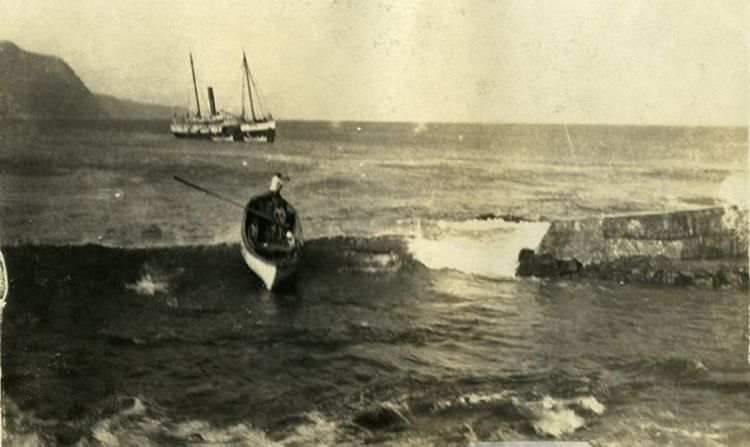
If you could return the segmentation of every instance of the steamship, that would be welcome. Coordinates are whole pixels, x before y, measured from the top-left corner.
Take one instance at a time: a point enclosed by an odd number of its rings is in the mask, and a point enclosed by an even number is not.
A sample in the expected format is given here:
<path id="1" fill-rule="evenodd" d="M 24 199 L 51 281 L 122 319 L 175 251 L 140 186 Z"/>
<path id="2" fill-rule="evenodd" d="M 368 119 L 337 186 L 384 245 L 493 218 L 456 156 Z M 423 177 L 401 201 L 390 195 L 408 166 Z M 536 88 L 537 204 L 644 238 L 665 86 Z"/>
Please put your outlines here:
<path id="1" fill-rule="evenodd" d="M 187 138 L 208 139 L 216 141 L 258 141 L 273 142 L 275 138 L 275 121 L 262 100 L 251 75 L 245 54 L 243 52 L 243 66 L 244 72 L 242 94 L 242 112 L 240 116 L 227 113 L 223 111 L 217 111 L 212 87 L 208 87 L 209 113 L 207 117 L 202 114 L 200 104 L 192 54 L 190 54 L 190 61 L 197 112 L 193 114 L 189 112 L 184 116 L 174 118 L 170 125 L 171 132 L 178 138 Z M 250 108 L 250 116 L 247 116 L 245 104 L 245 93 L 247 89 Z"/>

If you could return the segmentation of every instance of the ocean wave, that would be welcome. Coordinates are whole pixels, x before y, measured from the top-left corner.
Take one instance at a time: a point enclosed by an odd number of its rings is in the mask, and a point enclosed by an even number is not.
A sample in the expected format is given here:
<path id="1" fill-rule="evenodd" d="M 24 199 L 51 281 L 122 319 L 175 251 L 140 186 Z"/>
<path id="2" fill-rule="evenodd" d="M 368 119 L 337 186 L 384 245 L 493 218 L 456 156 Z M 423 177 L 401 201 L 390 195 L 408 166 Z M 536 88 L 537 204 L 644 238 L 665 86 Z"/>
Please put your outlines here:
<path id="1" fill-rule="evenodd" d="M 72 432 L 55 421 L 43 421 L 23 413 L 11 402 L 6 402 L 6 413 L 9 418 L 3 439 L 13 445 L 54 446 L 62 435 L 79 447 L 135 445 L 144 446 L 197 444 L 281 447 L 316 445 L 337 445 L 353 443 L 388 444 L 398 441 L 399 445 L 431 445 L 449 434 L 459 440 L 500 439 L 512 432 L 515 437 L 563 438 L 585 427 L 604 414 L 605 407 L 592 396 L 581 396 L 569 399 L 555 398 L 548 395 L 521 397 L 510 392 L 488 393 L 473 392 L 425 405 L 410 397 L 371 403 L 363 402 L 336 418 L 315 410 L 290 416 L 264 429 L 247 422 L 237 421 L 225 424 L 218 424 L 199 419 L 169 417 L 160 407 L 143 396 L 121 397 L 102 405 L 97 418 L 67 422 L 66 426 L 75 428 Z M 418 430 L 426 420 L 445 417 L 446 412 L 456 413 L 445 428 L 448 432 Z"/>
<path id="2" fill-rule="evenodd" d="M 617 441 L 603 440 L 597 443 L 605 447 L 627 447 L 635 445 L 682 445 L 718 447 L 746 445 L 737 439 L 732 443 L 728 428 L 726 424 L 708 423 L 703 424 L 682 422 L 678 425 L 687 425 L 688 428 L 671 425 L 669 423 L 650 420 L 639 423 L 619 424 L 619 429 L 616 433 Z M 740 426 L 732 427 L 732 429 L 742 431 L 747 428 L 747 423 Z"/>
<path id="3" fill-rule="evenodd" d="M 471 393 L 451 399 L 443 400 L 439 400 L 433 403 L 432 407 L 432 411 L 443 412 L 450 409 L 482 406 L 491 405 L 493 406 L 501 403 L 509 401 L 511 396 L 507 393 L 499 392 L 501 393 L 489 393 L 485 394 L 477 393 Z"/>
<path id="4" fill-rule="evenodd" d="M 16 403 L 5 395 L 2 400 L 3 421 L 2 440 L 6 445 L 35 447 L 49 445 L 52 437 L 47 434 L 47 430 L 58 425 L 58 421 L 54 420 L 45 420 L 37 418 L 32 412 L 23 412 Z"/>
<path id="5" fill-rule="evenodd" d="M 346 261 L 345 265 L 338 269 L 339 272 L 353 272 L 376 273 L 393 273 L 398 271 L 403 264 L 403 259 L 399 254 L 394 252 L 378 253 L 370 253 L 348 250 L 343 252 L 343 256 Z"/>
<path id="6" fill-rule="evenodd" d="M 564 435 L 572 433 L 585 426 L 586 420 L 570 408 L 546 395 L 541 401 L 531 403 L 526 405 L 533 415 L 532 425 L 537 434 L 558 438 Z"/>
<path id="7" fill-rule="evenodd" d="M 481 220 L 474 219 L 465 221 L 436 221 L 433 226 L 422 225 L 422 236 L 410 239 L 408 243 L 409 251 L 416 260 L 429 268 L 437 270 L 450 269 L 466 273 L 498 278 L 515 277 L 518 253 L 524 248 L 537 249 L 549 226 L 547 222 L 510 222 L 500 219 Z"/>
<path id="8" fill-rule="evenodd" d="M 158 406 L 142 396 L 129 397 L 119 397 L 102 405 L 99 417 L 92 420 L 86 419 L 66 423 L 64 427 L 55 420 L 47 421 L 36 418 L 30 413 L 23 413 L 11 399 L 4 398 L 6 422 L 3 433 L 3 441 L 9 445 L 36 447 L 57 445 L 61 439 L 69 439 L 68 443 L 81 447 L 93 447 L 183 445 L 223 445 L 265 447 L 289 447 L 315 445 L 338 445 L 347 439 L 347 435 L 337 422 L 330 420 L 320 412 L 314 411 L 301 414 L 294 418 L 294 422 L 270 433 L 247 422 L 241 422 L 219 425 L 200 419 L 169 418 Z"/>
<path id="9" fill-rule="evenodd" d="M 201 420 L 191 420 L 176 422 L 169 420 L 156 409 L 149 408 L 140 397 L 123 399 L 127 404 L 114 413 L 95 422 L 77 444 L 81 447 L 94 446 L 105 446 L 140 445 L 148 446 L 165 445 L 186 445 L 199 443 L 214 444 L 229 444 L 241 446 L 275 446 L 280 445 L 268 439 L 264 432 L 249 425 L 240 423 L 220 428 Z"/>
<path id="10" fill-rule="evenodd" d="M 517 256 L 522 248 L 536 248 L 547 230 L 548 222 L 508 222 L 501 219 L 470 219 L 462 221 L 416 221 L 416 226 L 410 234 L 396 234 L 367 237 L 326 237 L 309 240 L 298 275 L 317 274 L 322 270 L 339 274 L 393 275 L 402 272 L 405 267 L 418 264 L 433 270 L 450 269 L 465 273 L 497 278 L 514 277 L 517 263 Z M 9 269 L 22 275 L 32 271 L 44 271 L 49 278 L 79 276 L 86 271 L 94 272 L 97 277 L 119 282 L 121 288 L 141 297 L 152 297 L 169 307 L 185 307 L 185 296 L 197 296 L 201 293 L 214 293 L 209 289 L 218 287 L 243 290 L 249 285 L 248 278 L 253 278 L 241 258 L 238 244 L 152 246 L 136 248 L 107 247 L 102 245 L 85 244 L 81 245 L 32 245 L 10 246 L 5 248 Z M 95 279 L 89 275 L 83 281 L 89 282 Z"/>
<path id="11" fill-rule="evenodd" d="M 507 430 L 523 437 L 538 436 L 549 438 L 560 438 L 580 430 L 605 414 L 606 407 L 592 395 L 582 395 L 565 398 L 534 394 L 520 395 L 515 392 L 503 390 L 498 392 L 472 392 L 445 399 L 433 400 L 429 398 L 419 397 L 399 403 L 395 408 L 407 418 L 416 419 L 423 417 L 431 418 L 438 417 L 453 420 L 476 420 L 485 422 L 471 430 L 475 437 L 478 433 L 481 439 Z"/>
<path id="12" fill-rule="evenodd" d="M 693 382 L 705 380 L 710 374 L 710 370 L 701 360 L 688 358 L 676 357 L 669 357 L 661 359 L 645 359 L 619 366 L 618 368 L 632 376 L 638 380 L 647 380 L 648 382 L 665 380 L 670 381 L 678 380 L 682 382 L 687 381 Z"/>

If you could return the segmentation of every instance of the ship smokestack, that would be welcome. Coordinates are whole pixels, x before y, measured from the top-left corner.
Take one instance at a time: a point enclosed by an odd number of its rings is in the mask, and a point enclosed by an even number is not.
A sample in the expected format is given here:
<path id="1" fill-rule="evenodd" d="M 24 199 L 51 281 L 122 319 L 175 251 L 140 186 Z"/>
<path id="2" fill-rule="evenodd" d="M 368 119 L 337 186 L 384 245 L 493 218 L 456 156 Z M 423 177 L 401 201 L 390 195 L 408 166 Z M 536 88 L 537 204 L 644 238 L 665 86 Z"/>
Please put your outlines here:
<path id="1" fill-rule="evenodd" d="M 213 89 L 212 87 L 208 87 L 208 95 L 210 107 L 210 112 L 212 116 L 217 114 L 216 113 L 215 100 L 214 98 Z"/>

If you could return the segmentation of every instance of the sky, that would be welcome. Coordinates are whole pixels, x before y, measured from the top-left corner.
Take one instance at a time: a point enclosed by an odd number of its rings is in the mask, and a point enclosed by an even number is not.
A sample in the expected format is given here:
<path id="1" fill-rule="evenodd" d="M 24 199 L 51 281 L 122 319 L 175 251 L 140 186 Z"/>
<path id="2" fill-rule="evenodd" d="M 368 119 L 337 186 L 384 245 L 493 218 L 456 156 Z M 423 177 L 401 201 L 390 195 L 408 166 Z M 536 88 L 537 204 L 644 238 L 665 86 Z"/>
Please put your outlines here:
<path id="1" fill-rule="evenodd" d="M 137 101 L 188 106 L 192 93 L 188 53 L 193 52 L 200 90 L 213 85 L 220 109 L 238 110 L 240 106 L 242 50 L 246 50 L 257 86 L 277 119 L 365 120 L 425 122 L 488 122 L 689 125 L 747 125 L 750 99 L 748 45 L 749 2 L 742 0 L 612 0 L 298 1 L 181 0 L 172 2 L 79 0 L 0 0 L 0 39 L 10 40 L 27 50 L 63 57 L 92 91 Z"/>

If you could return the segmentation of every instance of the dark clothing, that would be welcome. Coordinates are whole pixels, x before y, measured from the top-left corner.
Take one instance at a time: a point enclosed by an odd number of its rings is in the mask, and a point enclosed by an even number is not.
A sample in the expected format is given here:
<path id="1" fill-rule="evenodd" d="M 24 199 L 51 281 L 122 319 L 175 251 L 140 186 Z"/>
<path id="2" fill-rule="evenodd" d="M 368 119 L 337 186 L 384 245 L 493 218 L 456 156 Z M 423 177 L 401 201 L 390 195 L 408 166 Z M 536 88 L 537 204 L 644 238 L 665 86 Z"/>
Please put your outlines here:
<path id="1" fill-rule="evenodd" d="M 278 192 L 268 191 L 260 197 L 257 211 L 265 217 L 257 219 L 260 231 L 258 239 L 263 242 L 282 243 L 287 245 L 287 240 L 286 233 L 293 230 L 295 221 L 294 213 L 292 209 Z"/>

